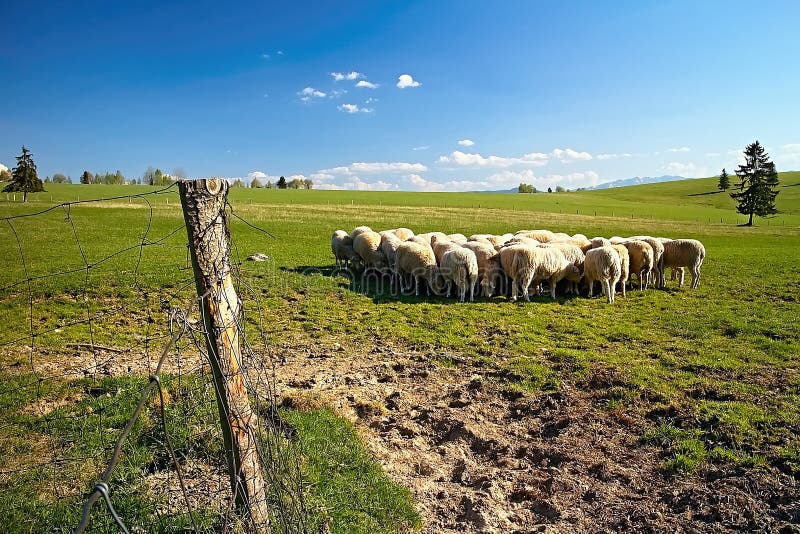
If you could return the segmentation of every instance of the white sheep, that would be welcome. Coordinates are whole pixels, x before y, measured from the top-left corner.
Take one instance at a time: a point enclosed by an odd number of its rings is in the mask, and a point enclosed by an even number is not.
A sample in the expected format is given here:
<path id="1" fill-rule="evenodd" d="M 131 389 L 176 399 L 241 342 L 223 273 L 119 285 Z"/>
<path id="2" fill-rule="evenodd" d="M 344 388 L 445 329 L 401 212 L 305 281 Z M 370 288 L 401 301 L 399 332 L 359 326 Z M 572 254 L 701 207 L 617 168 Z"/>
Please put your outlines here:
<path id="1" fill-rule="evenodd" d="M 618 282 L 621 288 L 622 296 L 626 298 L 626 286 L 629 279 L 630 269 L 630 256 L 627 248 L 622 244 L 615 244 L 611 246 L 618 253 L 620 260 L 620 276 Z"/>
<path id="2" fill-rule="evenodd" d="M 439 271 L 445 283 L 449 286 L 452 281 L 458 291 L 459 301 L 464 302 L 467 289 L 469 287 L 470 301 L 474 301 L 474 294 L 478 279 L 478 266 L 476 256 L 472 250 L 463 247 L 459 247 L 452 250 L 448 250 L 442 257 L 439 268 Z"/>
<path id="3" fill-rule="evenodd" d="M 664 273 L 664 269 L 668 267 L 674 269 L 683 267 L 687 267 L 690 271 L 692 275 L 692 289 L 696 289 L 699 285 L 700 277 L 700 268 L 706 255 L 705 247 L 700 241 L 693 239 L 678 239 L 668 241 L 664 243 L 664 252 L 662 256 L 661 275 L 662 281 L 661 288 L 665 287 L 666 283 Z M 684 273 L 681 269 L 679 287 L 682 287 L 684 282 Z"/>
<path id="4" fill-rule="evenodd" d="M 432 244 L 433 238 L 435 237 L 439 239 L 447 239 L 447 235 L 442 232 L 426 232 L 428 233 L 418 234 L 416 236 L 428 240 L 429 244 L 433 245 Z"/>
<path id="5" fill-rule="evenodd" d="M 353 241 L 353 249 L 361 258 L 366 269 L 374 269 L 380 272 L 384 272 L 387 266 L 387 262 L 385 254 L 381 251 L 381 235 L 376 232 L 370 231 L 363 231 L 356 236 Z"/>
<path id="6" fill-rule="evenodd" d="M 649 236 L 633 236 L 628 238 L 647 242 L 653 250 L 653 259 L 654 265 L 651 273 L 654 277 L 650 277 L 656 287 L 660 284 L 661 276 L 661 272 L 660 268 L 662 255 L 663 255 L 664 247 L 663 242 L 659 239 Z"/>
<path id="7" fill-rule="evenodd" d="M 413 231 L 407 228 L 402 227 L 393 230 L 393 231 L 401 241 L 407 240 L 415 235 Z"/>
<path id="8" fill-rule="evenodd" d="M 446 252 L 460 248 L 460 245 L 452 242 L 445 237 L 443 238 L 437 235 L 431 236 L 431 246 L 438 264 L 441 264 L 442 258 Z"/>
<path id="9" fill-rule="evenodd" d="M 564 254 L 565 258 L 578 268 L 579 271 L 582 275 L 584 269 L 585 255 L 580 247 L 570 242 L 551 242 L 539 245 L 540 247 L 551 248 L 557 248 Z M 578 284 L 576 281 L 568 280 L 566 289 L 566 293 L 571 294 L 578 294 Z"/>
<path id="10" fill-rule="evenodd" d="M 590 240 L 591 242 L 591 248 L 597 248 L 605 246 L 611 246 L 612 244 L 609 240 L 603 237 L 595 237 Z"/>
<path id="11" fill-rule="evenodd" d="M 589 286 L 589 297 L 593 297 L 593 287 L 595 281 L 600 281 L 603 294 L 606 294 L 609 303 L 613 303 L 615 299 L 615 287 L 621 275 L 621 266 L 620 257 L 616 250 L 610 246 L 602 246 L 602 247 L 590 249 L 586 254 L 584 268 L 584 276 L 586 281 Z"/>
<path id="12" fill-rule="evenodd" d="M 515 301 L 517 297 L 517 287 L 521 291 L 525 301 L 529 300 L 528 291 L 532 283 L 537 286 L 539 282 L 547 280 L 550 286 L 551 297 L 555 299 L 556 286 L 559 281 L 566 278 L 571 281 L 579 281 L 581 276 L 578 268 L 565 258 L 563 253 L 556 248 L 529 247 L 524 244 L 505 248 L 501 253 L 501 259 L 504 251 L 511 250 L 511 260 L 508 273 L 512 280 L 512 294 L 511 299 Z"/>
<path id="13" fill-rule="evenodd" d="M 413 282 L 416 296 L 420 295 L 420 286 L 426 281 L 432 292 L 436 293 L 439 286 L 437 279 L 439 273 L 435 257 L 429 244 L 422 244 L 412 241 L 405 241 L 398 246 L 396 253 L 395 271 L 399 279 L 401 292 L 405 293 Z M 406 288 L 406 283 L 409 276 L 411 280 Z"/>
<path id="14" fill-rule="evenodd" d="M 370 232 L 373 230 L 368 226 L 361 226 L 357 227 L 352 231 L 350 235 L 353 240 L 360 234 L 366 232 Z"/>
<path id="15" fill-rule="evenodd" d="M 334 255 L 336 264 L 337 266 L 346 268 L 350 262 L 358 263 L 360 259 L 353 249 L 353 241 L 350 235 L 345 230 L 335 230 L 332 236 L 331 243 L 332 251 Z"/>
<path id="16" fill-rule="evenodd" d="M 483 296 L 490 297 L 493 295 L 497 278 L 503 274 L 499 263 L 500 259 L 497 251 L 489 242 L 475 241 L 469 241 L 462 246 L 472 250 L 476 256 L 478 267 L 478 277 L 480 281 L 481 288 Z"/>
<path id="17" fill-rule="evenodd" d="M 447 237 L 449 241 L 456 243 L 460 245 L 462 245 L 468 241 L 467 237 L 460 233 L 456 233 L 452 234 L 448 234 Z"/>
<path id="18" fill-rule="evenodd" d="M 654 261 L 654 256 L 652 247 L 647 242 L 639 240 L 627 240 L 622 244 L 627 248 L 630 258 L 630 275 L 635 274 L 639 279 L 639 283 L 640 291 L 648 288 L 650 274 L 653 269 Z"/>

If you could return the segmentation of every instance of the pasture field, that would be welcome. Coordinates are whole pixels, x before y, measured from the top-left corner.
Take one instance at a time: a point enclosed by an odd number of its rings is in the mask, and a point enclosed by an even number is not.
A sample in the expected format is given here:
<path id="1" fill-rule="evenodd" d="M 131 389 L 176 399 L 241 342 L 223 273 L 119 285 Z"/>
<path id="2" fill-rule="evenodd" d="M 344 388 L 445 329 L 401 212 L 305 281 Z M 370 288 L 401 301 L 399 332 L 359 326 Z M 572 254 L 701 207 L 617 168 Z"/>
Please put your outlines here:
<path id="1" fill-rule="evenodd" d="M 677 525 L 702 530 L 787 524 L 800 519 L 800 174 L 782 173 L 777 217 L 751 228 L 737 226 L 732 201 L 711 178 L 598 191 L 553 194 L 401 193 L 232 189 L 229 202 L 235 215 L 271 234 L 273 238 L 232 216 L 230 223 L 236 261 L 240 263 L 244 308 L 257 296 L 266 320 L 262 330 L 279 362 L 275 368 L 284 390 L 287 419 L 297 426 L 308 462 L 310 506 L 335 531 L 393 531 L 418 527 L 436 531 L 524 528 L 547 522 L 562 530 L 599 525 L 615 529 L 648 524 L 654 529 Z M 32 389 L 31 362 L 65 359 L 67 343 L 87 342 L 118 348 L 134 345 L 146 329 L 164 329 L 158 293 L 167 291 L 188 302 L 194 290 L 186 261 L 186 236 L 176 188 L 142 199 L 125 196 L 155 189 L 142 186 L 50 186 L 27 204 L 0 201 L 0 217 L 38 212 L 63 201 L 118 196 L 118 200 L 80 204 L 14 220 L 0 228 L 0 288 L 0 378 L 26 386 L 0 392 L 0 409 L 34 425 L 38 417 L 26 409 L 39 396 L 57 403 L 64 414 L 104 401 L 80 395 L 94 378 L 56 381 Z M 602 236 L 642 234 L 701 239 L 707 251 L 699 289 L 631 290 L 611 306 L 600 298 L 535 298 L 529 303 L 513 303 L 500 296 L 465 304 L 442 298 L 397 296 L 382 286 L 335 272 L 329 244 L 331 232 L 366 224 L 377 230 L 405 226 L 419 232 L 501 233 L 534 228 Z M 90 489 L 112 436 L 92 432 L 78 447 L 89 460 L 74 467 L 79 484 L 64 502 L 31 501 L 31 476 L 13 474 L 44 452 L 41 433 L 14 434 L 0 427 L 0 486 L 8 497 L 0 505 L 0 526 L 7 532 L 16 520 L 46 525 L 57 517 L 77 518 L 74 505 Z M 103 390 L 129 389 L 147 373 L 104 378 Z M 122 507 L 129 517 L 153 505 L 131 488 Z M 136 470 L 134 444 L 122 478 Z M 257 251 L 270 256 L 267 262 L 243 261 Z M 126 419 L 118 414 L 105 424 L 118 430 Z M 506 416 L 525 402 L 531 415 Z M 61 423 L 49 422 L 47 427 L 57 439 Z M 262 329 L 253 319 L 247 325 L 257 337 Z M 149 428 L 143 423 L 137 433 L 144 441 Z M 80 321 L 97 313 L 91 326 Z M 40 333 L 31 347 L 31 328 Z M 130 410 L 132 399 L 116 407 Z M 144 237 L 154 244 L 139 248 Z"/>

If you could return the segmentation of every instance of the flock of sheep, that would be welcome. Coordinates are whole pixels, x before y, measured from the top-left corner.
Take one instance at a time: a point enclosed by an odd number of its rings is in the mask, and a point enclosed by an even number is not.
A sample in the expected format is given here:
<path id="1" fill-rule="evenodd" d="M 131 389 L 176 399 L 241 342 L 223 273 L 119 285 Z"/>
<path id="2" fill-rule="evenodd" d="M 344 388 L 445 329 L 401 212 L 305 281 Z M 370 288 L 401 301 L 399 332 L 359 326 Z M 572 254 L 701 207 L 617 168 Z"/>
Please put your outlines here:
<path id="1" fill-rule="evenodd" d="M 432 232 L 415 235 L 411 229 L 403 228 L 376 232 L 366 226 L 359 226 L 350 233 L 337 229 L 333 234 L 331 244 L 337 266 L 359 270 L 371 270 L 390 277 L 392 285 L 399 284 L 400 292 L 420 294 L 421 289 L 436 295 L 450 295 L 454 286 L 460 301 L 464 301 L 468 292 L 471 302 L 479 291 L 487 298 L 499 293 L 509 294 L 514 301 L 520 293 L 527 301 L 531 290 L 538 294 L 546 281 L 551 297 L 555 299 L 557 287 L 561 281 L 565 292 L 578 295 L 587 285 L 589 298 L 593 296 L 595 282 L 600 282 L 602 292 L 610 303 L 614 302 L 618 284 L 624 297 L 629 277 L 636 275 L 640 291 L 646 289 L 651 281 L 662 289 L 666 284 L 665 268 L 672 268 L 672 279 L 679 278 L 679 287 L 684 284 L 684 268 L 688 268 L 692 276 L 692 289 L 697 288 L 700 280 L 700 268 L 705 257 L 705 248 L 700 241 L 693 239 L 671 239 L 646 236 L 618 237 L 589 239 L 581 234 L 570 235 L 546 230 L 523 230 L 503 235 L 477 234 L 470 236 Z"/>

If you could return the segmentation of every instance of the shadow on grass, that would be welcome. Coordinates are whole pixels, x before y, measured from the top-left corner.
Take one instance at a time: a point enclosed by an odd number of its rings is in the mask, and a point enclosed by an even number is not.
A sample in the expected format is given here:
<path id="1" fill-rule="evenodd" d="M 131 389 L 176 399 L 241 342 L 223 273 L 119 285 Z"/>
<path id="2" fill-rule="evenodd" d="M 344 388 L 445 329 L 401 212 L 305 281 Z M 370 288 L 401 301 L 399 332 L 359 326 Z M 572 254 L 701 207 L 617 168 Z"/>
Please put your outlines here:
<path id="1" fill-rule="evenodd" d="M 349 269 L 332 265 L 318 266 L 303 265 L 294 267 L 280 267 L 281 271 L 289 273 L 299 274 L 309 278 L 318 278 L 323 277 L 335 279 L 338 287 L 356 293 L 370 297 L 375 304 L 384 304 L 394 302 L 401 302 L 411 304 L 432 303 L 452 305 L 461 303 L 457 297 L 457 293 L 454 287 L 449 295 L 441 295 L 434 293 L 425 283 L 420 289 L 420 294 L 416 295 L 413 289 L 409 292 L 400 292 L 399 287 L 386 275 L 373 270 L 369 270 L 362 272 L 353 272 Z M 476 292 L 474 298 L 476 302 L 491 304 L 504 304 L 510 302 L 510 280 L 504 279 L 499 282 L 492 297 L 481 296 Z M 579 295 L 566 295 L 562 293 L 554 300 L 549 296 L 549 292 L 544 292 L 540 295 L 530 296 L 530 303 L 539 303 L 556 302 L 562 304 L 575 299 Z M 524 299 L 520 297 L 518 303 L 525 303 Z M 470 302 L 468 293 L 465 302 Z"/>
<path id="2" fill-rule="evenodd" d="M 702 196 L 713 195 L 722 193 L 725 191 L 709 191 L 711 192 L 697 193 L 692 194 L 686 195 L 690 197 Z"/>

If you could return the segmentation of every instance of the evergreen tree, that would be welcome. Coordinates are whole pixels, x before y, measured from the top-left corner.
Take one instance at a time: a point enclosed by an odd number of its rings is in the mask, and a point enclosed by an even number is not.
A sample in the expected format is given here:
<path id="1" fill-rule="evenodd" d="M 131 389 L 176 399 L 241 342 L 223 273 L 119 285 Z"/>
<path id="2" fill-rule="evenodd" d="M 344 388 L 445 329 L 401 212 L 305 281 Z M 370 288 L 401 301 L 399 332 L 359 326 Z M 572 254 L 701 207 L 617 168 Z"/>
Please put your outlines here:
<path id="1" fill-rule="evenodd" d="M 250 185 L 251 188 L 262 188 L 263 186 L 258 177 L 254 177 Z"/>
<path id="2" fill-rule="evenodd" d="M 90 172 L 86 170 L 85 170 L 81 176 L 80 179 L 80 183 L 83 184 L 89 184 L 93 183 L 94 179 L 94 175 Z"/>
<path id="3" fill-rule="evenodd" d="M 745 163 L 736 169 L 736 174 L 740 180 L 738 186 L 739 192 L 730 194 L 737 203 L 737 212 L 749 216 L 747 226 L 753 226 L 753 216 L 767 217 L 776 213 L 775 200 L 778 193 L 775 189 L 778 185 L 778 175 L 774 164 L 758 141 L 746 146 L 744 153 Z"/>
<path id="4" fill-rule="evenodd" d="M 725 191 L 729 189 L 730 185 L 729 175 L 727 173 L 725 168 L 723 168 L 721 174 L 719 175 L 718 188 L 721 191 Z"/>
<path id="5" fill-rule="evenodd" d="M 274 187 L 272 182 L 268 180 L 266 186 L 267 189 L 272 189 Z"/>
<path id="6" fill-rule="evenodd" d="M 232 187 L 244 187 L 244 184 L 241 179 L 238 178 L 233 182 Z"/>
<path id="7" fill-rule="evenodd" d="M 286 189 L 287 187 L 287 183 L 285 177 L 281 176 L 278 181 L 277 184 L 277 188 L 280 189 Z"/>
<path id="8" fill-rule="evenodd" d="M 548 188 L 547 192 L 550 193 L 554 192 L 553 191 L 551 187 L 548 187 Z"/>
<path id="9" fill-rule="evenodd" d="M 3 189 L 3 192 L 23 192 L 23 202 L 27 202 L 27 194 L 30 192 L 41 192 L 45 190 L 43 184 L 37 173 L 36 166 L 29 150 L 23 146 L 21 155 L 17 157 L 17 166 L 13 169 L 11 182 Z"/>

